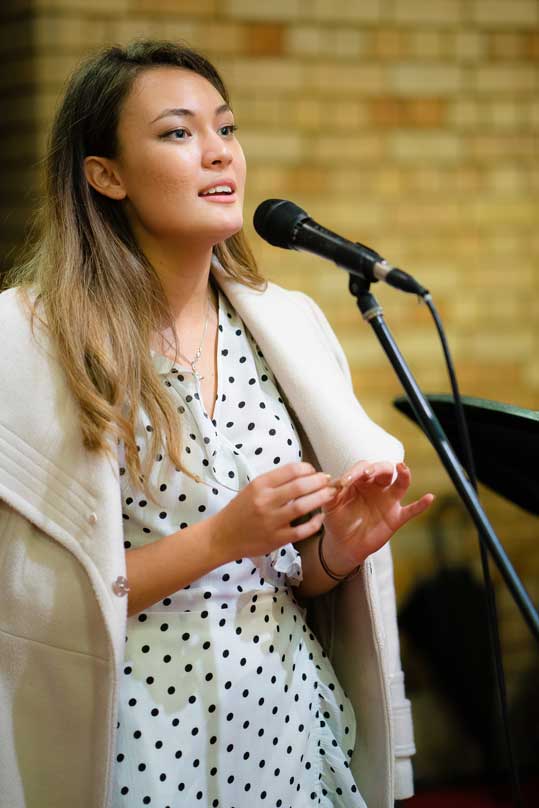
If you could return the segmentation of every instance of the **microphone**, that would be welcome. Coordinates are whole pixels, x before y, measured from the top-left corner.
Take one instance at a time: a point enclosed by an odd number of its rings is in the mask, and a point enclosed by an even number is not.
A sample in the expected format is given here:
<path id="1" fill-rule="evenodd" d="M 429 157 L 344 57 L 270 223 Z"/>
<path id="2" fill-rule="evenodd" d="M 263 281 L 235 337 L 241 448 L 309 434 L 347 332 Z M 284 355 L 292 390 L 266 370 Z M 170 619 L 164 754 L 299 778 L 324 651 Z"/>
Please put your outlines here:
<path id="1" fill-rule="evenodd" d="M 256 209 L 253 220 L 254 227 L 259 236 L 273 245 L 286 249 L 294 249 L 309 252 L 331 261 L 367 282 L 382 281 L 402 291 L 422 296 L 428 295 L 428 290 L 419 284 L 412 276 L 398 268 L 391 265 L 376 252 L 363 244 L 352 242 L 325 228 L 309 217 L 307 213 L 298 206 L 288 200 L 268 199 L 261 203 Z"/>

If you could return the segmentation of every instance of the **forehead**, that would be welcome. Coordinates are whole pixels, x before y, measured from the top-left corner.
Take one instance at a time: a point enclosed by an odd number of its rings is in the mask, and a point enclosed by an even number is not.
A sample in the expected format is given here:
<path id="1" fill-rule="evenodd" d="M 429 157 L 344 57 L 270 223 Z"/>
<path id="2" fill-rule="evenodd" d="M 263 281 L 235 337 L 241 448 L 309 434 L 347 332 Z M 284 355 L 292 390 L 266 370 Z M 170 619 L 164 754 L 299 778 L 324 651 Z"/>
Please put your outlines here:
<path id="1" fill-rule="evenodd" d="M 192 110 L 194 113 L 212 111 L 225 101 L 218 90 L 204 77 L 190 70 L 171 66 L 149 68 L 137 76 L 123 105 L 120 117 L 128 120 L 136 115 L 138 119 L 142 118 L 148 124 L 166 108 L 186 108 Z"/>

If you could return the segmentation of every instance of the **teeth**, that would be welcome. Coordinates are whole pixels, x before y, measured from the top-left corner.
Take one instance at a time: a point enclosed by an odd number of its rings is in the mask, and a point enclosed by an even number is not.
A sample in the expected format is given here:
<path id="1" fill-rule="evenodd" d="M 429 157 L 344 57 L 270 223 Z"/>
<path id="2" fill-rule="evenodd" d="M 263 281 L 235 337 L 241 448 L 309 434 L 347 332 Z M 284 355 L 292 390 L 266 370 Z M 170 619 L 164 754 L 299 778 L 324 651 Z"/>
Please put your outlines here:
<path id="1" fill-rule="evenodd" d="M 202 193 L 201 195 L 207 195 L 226 192 L 228 193 L 232 193 L 231 187 L 227 185 L 223 185 L 219 186 L 216 186 Z"/>

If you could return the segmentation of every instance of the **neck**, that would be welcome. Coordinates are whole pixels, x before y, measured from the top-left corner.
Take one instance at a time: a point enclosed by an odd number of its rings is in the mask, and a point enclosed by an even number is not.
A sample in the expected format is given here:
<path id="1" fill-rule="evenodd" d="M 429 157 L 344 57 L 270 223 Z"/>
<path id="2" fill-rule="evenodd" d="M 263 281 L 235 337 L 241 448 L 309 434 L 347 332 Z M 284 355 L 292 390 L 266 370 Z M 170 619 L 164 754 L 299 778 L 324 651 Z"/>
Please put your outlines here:
<path id="1" fill-rule="evenodd" d="M 212 245 L 192 244 L 188 246 L 168 245 L 159 242 L 140 244 L 143 250 L 159 278 L 170 308 L 176 332 L 183 344 L 183 348 L 189 355 L 194 354 L 208 311 L 208 295 L 210 295 L 216 309 L 216 301 L 209 282 L 212 251 Z M 164 353 L 164 346 L 170 347 L 175 340 L 167 327 L 156 339 L 155 348 Z M 197 340 L 196 345 L 185 335 L 192 335 Z"/>
<path id="2" fill-rule="evenodd" d="M 206 246 L 202 248 L 191 247 L 181 251 L 176 247 L 168 251 L 161 246 L 159 250 L 145 251 L 163 287 L 175 323 L 203 320 L 205 316 L 208 296 L 212 248 Z"/>

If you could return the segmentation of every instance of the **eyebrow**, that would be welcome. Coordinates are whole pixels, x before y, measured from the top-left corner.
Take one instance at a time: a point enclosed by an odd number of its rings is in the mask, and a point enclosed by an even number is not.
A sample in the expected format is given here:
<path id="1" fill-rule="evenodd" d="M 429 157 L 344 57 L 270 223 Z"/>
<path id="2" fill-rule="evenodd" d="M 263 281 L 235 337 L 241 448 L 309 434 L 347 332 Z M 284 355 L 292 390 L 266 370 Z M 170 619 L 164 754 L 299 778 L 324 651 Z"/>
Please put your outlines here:
<path id="1" fill-rule="evenodd" d="M 185 117 L 195 117 L 195 113 L 191 110 L 184 108 L 170 108 L 163 111 L 153 120 L 151 122 L 152 124 L 161 119 L 168 116 Z M 217 115 L 227 111 L 232 112 L 231 107 L 225 103 L 215 109 L 215 114 Z"/>

